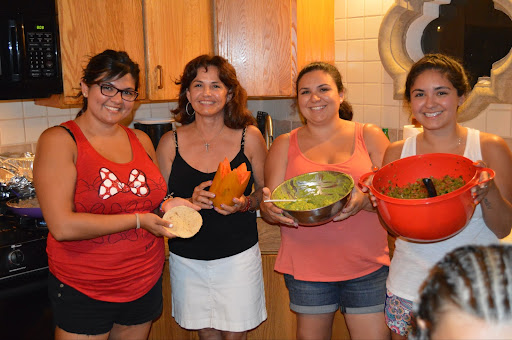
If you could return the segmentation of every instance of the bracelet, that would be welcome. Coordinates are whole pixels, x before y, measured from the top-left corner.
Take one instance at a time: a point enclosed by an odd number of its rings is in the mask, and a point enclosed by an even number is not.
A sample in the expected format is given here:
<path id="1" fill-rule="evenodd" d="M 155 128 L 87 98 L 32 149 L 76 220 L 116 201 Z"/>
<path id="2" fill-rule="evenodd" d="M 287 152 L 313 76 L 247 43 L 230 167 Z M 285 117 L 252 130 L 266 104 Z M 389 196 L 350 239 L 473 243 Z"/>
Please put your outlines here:
<path id="1" fill-rule="evenodd" d="M 163 213 L 164 213 L 163 208 L 163 206 L 167 200 L 174 198 L 173 195 L 173 193 L 169 193 L 171 194 L 166 195 L 163 200 L 159 207 L 159 211 Z"/>
<path id="2" fill-rule="evenodd" d="M 246 204 L 243 208 L 238 211 L 242 212 L 246 212 L 250 209 L 252 202 L 252 200 L 250 196 L 245 196 L 246 198 Z"/>
<path id="3" fill-rule="evenodd" d="M 140 229 L 141 225 L 140 227 L 140 218 L 138 213 L 135 213 L 136 219 L 136 229 Z"/>

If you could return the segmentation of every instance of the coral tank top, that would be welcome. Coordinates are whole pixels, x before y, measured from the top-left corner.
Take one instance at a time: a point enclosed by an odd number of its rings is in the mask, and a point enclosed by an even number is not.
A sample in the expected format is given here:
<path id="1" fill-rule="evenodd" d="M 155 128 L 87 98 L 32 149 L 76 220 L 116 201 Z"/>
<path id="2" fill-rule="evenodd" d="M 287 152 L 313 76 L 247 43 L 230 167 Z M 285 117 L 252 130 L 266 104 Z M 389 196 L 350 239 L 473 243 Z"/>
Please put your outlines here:
<path id="1" fill-rule="evenodd" d="M 388 266 L 390 261 L 387 239 L 387 232 L 380 224 L 377 214 L 363 210 L 343 221 L 329 223 L 313 227 L 295 227 L 281 226 L 281 243 L 275 266 L 276 271 L 292 275 L 296 279 L 306 281 L 327 282 L 342 281 L 357 278 L 372 273 L 384 265 Z M 310 160 L 300 151 L 297 138 L 297 129 L 291 131 L 288 155 L 288 162 L 285 179 L 309 172 L 325 170 L 344 172 L 351 175 L 357 184 L 360 176 L 371 171 L 372 163 L 365 145 L 363 137 L 363 125 L 356 122 L 355 133 L 355 148 L 351 157 L 346 162 L 335 164 L 321 164 Z"/>

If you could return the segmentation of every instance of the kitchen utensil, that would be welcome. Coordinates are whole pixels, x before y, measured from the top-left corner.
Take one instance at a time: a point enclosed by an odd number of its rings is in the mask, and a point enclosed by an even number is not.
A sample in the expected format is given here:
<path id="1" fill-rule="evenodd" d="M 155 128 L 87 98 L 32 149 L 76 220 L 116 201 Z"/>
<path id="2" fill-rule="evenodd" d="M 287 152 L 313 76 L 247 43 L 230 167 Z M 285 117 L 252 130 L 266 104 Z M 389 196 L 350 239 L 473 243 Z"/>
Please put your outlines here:
<path id="1" fill-rule="evenodd" d="M 422 180 L 427 190 L 429 198 L 430 197 L 436 197 L 437 195 L 436 189 L 433 182 L 431 178 L 423 178 Z"/>
<path id="2" fill-rule="evenodd" d="M 477 184 L 491 180 L 496 175 L 492 169 L 478 167 L 470 160 L 464 157 L 452 154 L 433 153 L 408 157 L 391 162 L 376 172 L 370 172 L 360 177 L 359 183 L 360 187 L 367 187 L 376 198 L 378 211 L 384 223 L 394 232 L 401 237 L 418 242 L 433 242 L 443 240 L 455 235 L 463 229 L 472 217 L 475 207 L 470 189 Z M 414 182 L 419 178 L 432 177 L 441 178 L 446 175 L 453 177 L 462 177 L 466 184 L 462 187 L 449 193 L 434 197 L 422 199 L 403 199 L 393 198 L 386 195 L 390 187 L 396 186 L 401 187 Z M 479 182 L 480 174 L 484 171 L 489 172 L 489 179 Z M 373 174 L 370 185 L 365 184 Z"/>
<path id="3" fill-rule="evenodd" d="M 270 202 L 296 202 L 301 200 L 303 199 L 267 199 L 269 200 L 264 200 L 265 203 Z"/>
<path id="4" fill-rule="evenodd" d="M 257 125 L 261 132 L 264 138 L 267 148 L 268 149 L 269 149 L 274 139 L 273 124 L 272 118 L 267 112 L 259 111 L 258 110 L 256 120 L 257 118 Z"/>
<path id="5" fill-rule="evenodd" d="M 326 198 L 327 204 L 317 208 L 309 210 L 294 210 L 288 209 L 284 206 L 285 202 L 274 202 L 274 204 L 295 219 L 301 226 L 314 226 L 324 224 L 332 220 L 343 208 L 350 198 L 350 194 L 354 185 L 354 181 L 350 175 L 344 173 L 333 171 L 319 171 L 304 174 L 291 178 L 284 182 L 274 189 L 271 195 L 271 200 L 284 199 L 302 200 L 306 201 L 314 197 Z"/>
<path id="6" fill-rule="evenodd" d="M 23 201 L 25 201 L 17 198 L 10 200 L 6 202 L 7 207 L 15 214 L 21 216 L 25 216 L 35 218 L 43 218 L 43 216 L 40 207 L 36 207 L 31 204 L 30 206 L 26 206 Z"/>

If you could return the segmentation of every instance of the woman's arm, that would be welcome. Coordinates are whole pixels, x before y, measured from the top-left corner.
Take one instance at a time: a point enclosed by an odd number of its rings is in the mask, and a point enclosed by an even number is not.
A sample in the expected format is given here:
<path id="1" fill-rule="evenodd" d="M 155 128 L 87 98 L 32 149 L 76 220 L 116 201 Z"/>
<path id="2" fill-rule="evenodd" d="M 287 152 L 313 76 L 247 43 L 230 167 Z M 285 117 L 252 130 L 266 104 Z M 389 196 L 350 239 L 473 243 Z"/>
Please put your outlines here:
<path id="1" fill-rule="evenodd" d="M 368 170 L 368 172 L 372 171 L 374 167 L 381 168 L 384 154 L 390 142 L 381 129 L 381 128 L 373 124 L 365 124 L 363 130 L 363 136 L 368 153 L 373 165 Z M 333 221 L 340 221 L 356 214 L 361 210 L 373 212 L 376 210 L 375 209 L 371 202 L 369 194 L 359 189 L 358 185 L 355 184 L 351 194 L 351 198 L 340 214 Z"/>
<path id="2" fill-rule="evenodd" d="M 263 190 L 263 200 L 270 199 L 270 194 L 276 187 L 284 181 L 287 167 L 289 142 L 290 134 L 282 134 L 273 143 L 270 149 L 266 160 L 264 169 L 265 185 L 266 186 Z M 260 204 L 261 214 L 266 221 L 275 224 L 279 223 L 297 226 L 297 224 L 293 219 L 283 216 L 283 211 L 275 206 L 273 203 L 267 203 L 263 202 Z"/>
<path id="3" fill-rule="evenodd" d="M 384 166 L 395 160 L 400 159 L 401 153 L 403 148 L 404 142 L 405 141 L 401 140 L 392 143 L 387 147 L 383 157 L 382 166 Z M 361 190 L 364 192 L 368 192 L 370 196 L 371 204 L 372 202 L 373 207 L 377 207 L 377 201 L 375 197 L 369 192 L 368 188 L 365 187 Z M 368 182 L 370 181 L 369 179 Z"/>
<path id="4" fill-rule="evenodd" d="M 137 227 L 137 218 L 135 214 L 104 215 L 100 214 L 80 213 L 75 212 L 74 198 L 77 175 L 75 164 L 77 153 L 76 145 L 74 141 L 65 129 L 58 127 L 54 127 L 45 131 L 39 139 L 34 164 L 34 184 L 41 208 L 50 231 L 57 241 L 68 241 L 89 239 L 131 229 Z M 158 236 L 163 235 L 173 237 L 165 227 L 169 224 L 154 214 L 138 214 L 140 226 Z"/>
<path id="5" fill-rule="evenodd" d="M 404 140 L 402 140 L 394 142 L 387 147 L 383 157 L 382 166 L 384 166 L 396 160 L 400 159 L 402 151 L 404 144 Z"/>
<path id="6" fill-rule="evenodd" d="M 489 229 L 493 231 L 498 238 L 504 238 L 510 233 L 512 225 L 512 177 L 510 174 L 512 167 L 512 154 L 506 143 L 502 138 L 492 134 L 484 133 L 480 133 L 482 154 L 483 160 L 488 167 L 494 170 L 496 174 L 494 179 L 487 183 L 477 186 L 472 189 L 476 196 L 485 195 L 481 203 L 484 220 Z"/>
<path id="7" fill-rule="evenodd" d="M 250 196 L 250 203 L 249 210 L 257 210 L 262 200 L 262 190 L 264 186 L 264 167 L 268 151 L 263 137 L 258 129 L 254 126 L 248 126 L 246 133 L 246 142 L 245 146 L 246 154 L 251 163 L 254 180 L 254 190 Z M 242 202 L 242 206 L 246 206 L 247 202 Z"/>
<path id="8" fill-rule="evenodd" d="M 170 174 L 173 162 L 176 155 L 174 132 L 169 131 L 162 136 L 159 141 L 156 151 L 156 157 L 159 167 L 160 171 L 166 182 L 168 181 Z"/>
<path id="9" fill-rule="evenodd" d="M 383 132 L 381 128 L 373 124 L 364 124 L 363 134 L 364 140 L 373 166 L 381 167 L 382 165 L 384 155 L 387 148 L 391 143 Z M 371 169 L 368 170 L 371 171 Z"/>

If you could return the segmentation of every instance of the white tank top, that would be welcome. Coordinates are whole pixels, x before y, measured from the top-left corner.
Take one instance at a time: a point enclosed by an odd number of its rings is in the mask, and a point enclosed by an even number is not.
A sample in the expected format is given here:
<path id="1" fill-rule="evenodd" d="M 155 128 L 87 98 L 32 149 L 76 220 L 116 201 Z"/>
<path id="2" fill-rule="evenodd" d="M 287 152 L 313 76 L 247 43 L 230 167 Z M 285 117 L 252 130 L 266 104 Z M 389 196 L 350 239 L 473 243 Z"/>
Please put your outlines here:
<path id="1" fill-rule="evenodd" d="M 487 245 L 500 242 L 497 237 L 486 225 L 483 219 L 481 206 L 477 205 L 474 213 L 468 225 L 458 234 L 446 240 L 433 243 L 416 243 L 397 238 L 394 252 L 387 281 L 387 289 L 393 294 L 411 301 L 418 301 L 419 289 L 424 280 L 428 275 L 430 268 L 437 262 L 447 253 L 460 246 L 471 244 Z M 467 128 L 467 138 L 464 156 L 474 161 L 482 160 L 479 131 L 473 129 Z M 416 136 L 411 136 L 404 143 L 401 158 L 416 155 Z"/>

